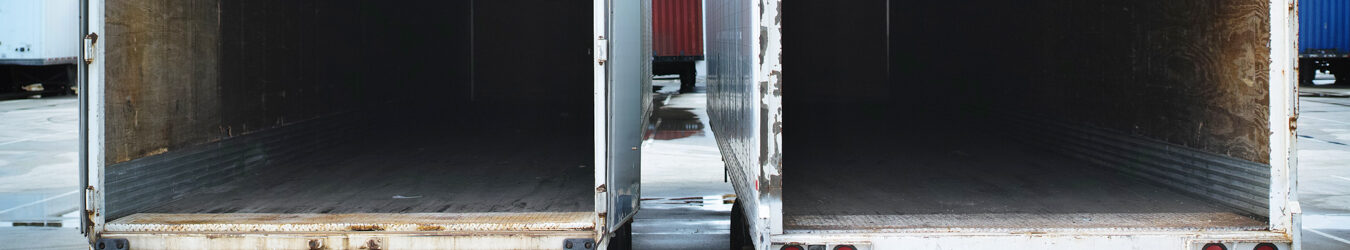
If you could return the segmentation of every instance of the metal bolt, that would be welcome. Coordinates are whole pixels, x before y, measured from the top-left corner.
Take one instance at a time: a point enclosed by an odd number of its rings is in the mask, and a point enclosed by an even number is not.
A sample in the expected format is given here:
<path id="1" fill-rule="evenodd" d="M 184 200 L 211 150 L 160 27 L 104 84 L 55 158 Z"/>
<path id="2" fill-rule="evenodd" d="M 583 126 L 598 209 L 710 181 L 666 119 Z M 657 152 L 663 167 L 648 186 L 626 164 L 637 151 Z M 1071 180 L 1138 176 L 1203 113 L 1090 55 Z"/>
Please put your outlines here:
<path id="1" fill-rule="evenodd" d="M 309 249 L 314 250 L 322 249 L 323 245 L 322 242 L 316 239 L 313 239 L 308 242 L 309 248 Z"/>
<path id="2" fill-rule="evenodd" d="M 573 242 L 571 241 L 565 241 L 565 245 L 564 248 L 567 249 L 572 249 L 573 247 Z"/>
<path id="3" fill-rule="evenodd" d="M 585 249 L 592 249 L 593 247 L 593 243 L 591 242 L 586 242 L 585 245 Z"/>
<path id="4" fill-rule="evenodd" d="M 377 250 L 381 249 L 380 244 L 380 242 L 376 239 L 369 239 L 367 243 L 367 248 L 373 250 Z"/>

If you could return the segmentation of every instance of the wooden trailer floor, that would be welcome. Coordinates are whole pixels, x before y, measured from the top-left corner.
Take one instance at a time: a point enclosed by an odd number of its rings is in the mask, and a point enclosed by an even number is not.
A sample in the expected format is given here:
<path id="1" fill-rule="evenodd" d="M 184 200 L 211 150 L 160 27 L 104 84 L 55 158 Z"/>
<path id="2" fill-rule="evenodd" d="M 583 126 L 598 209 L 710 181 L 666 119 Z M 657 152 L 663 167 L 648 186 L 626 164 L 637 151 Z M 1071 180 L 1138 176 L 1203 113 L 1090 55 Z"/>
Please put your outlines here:
<path id="1" fill-rule="evenodd" d="M 320 163 L 322 158 L 339 158 L 330 165 L 292 165 L 252 171 L 254 176 L 192 194 L 142 213 L 464 213 L 487 212 L 576 212 L 593 211 L 593 150 L 587 128 L 494 127 L 489 125 L 471 127 L 449 124 L 407 124 L 399 126 L 375 125 L 376 132 L 363 134 L 351 145 L 332 145 L 314 154 L 303 156 Z"/>
<path id="2" fill-rule="evenodd" d="M 964 122 L 955 121 L 934 126 L 884 129 L 888 123 L 838 123 L 808 131 L 829 136 L 803 136 L 793 142 L 799 145 L 792 158 L 787 158 L 783 176 L 783 205 L 785 230 L 800 230 L 939 231 L 957 229 L 1037 228 L 1041 229 L 1130 228 L 1154 230 L 1172 228 L 1197 228 L 1250 230 L 1266 228 L 1265 223 L 1232 209 L 1100 166 L 1014 141 L 1002 132 L 989 130 L 987 126 L 960 126 Z"/>

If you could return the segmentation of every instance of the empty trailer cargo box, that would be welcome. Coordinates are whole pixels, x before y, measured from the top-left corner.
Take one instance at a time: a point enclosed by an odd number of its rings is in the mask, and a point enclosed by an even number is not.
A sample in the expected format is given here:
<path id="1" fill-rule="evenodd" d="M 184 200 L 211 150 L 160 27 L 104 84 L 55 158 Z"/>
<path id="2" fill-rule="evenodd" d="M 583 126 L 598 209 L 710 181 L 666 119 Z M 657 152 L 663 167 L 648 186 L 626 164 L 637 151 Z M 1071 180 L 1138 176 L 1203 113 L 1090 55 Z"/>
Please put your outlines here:
<path id="1" fill-rule="evenodd" d="M 1288 1 L 1251 0 L 1235 1 L 969 1 L 964 3 L 897 1 L 708 1 L 709 110 L 713 128 L 739 198 L 733 211 L 733 246 L 752 245 L 758 250 L 849 246 L 865 249 L 1199 249 L 1214 243 L 1229 249 L 1252 249 L 1259 243 L 1290 250 L 1299 241 L 1292 137 L 1295 123 L 1295 12 Z"/>
<path id="2" fill-rule="evenodd" d="M 361 0 L 322 1 L 178 0 L 91 1 L 88 29 L 99 36 L 90 42 L 87 106 L 88 148 L 85 228 L 95 245 L 125 240 L 135 249 L 227 248 L 390 249 L 450 248 L 465 249 L 624 249 L 639 193 L 637 159 L 650 83 L 649 1 L 408 1 L 395 3 Z"/>

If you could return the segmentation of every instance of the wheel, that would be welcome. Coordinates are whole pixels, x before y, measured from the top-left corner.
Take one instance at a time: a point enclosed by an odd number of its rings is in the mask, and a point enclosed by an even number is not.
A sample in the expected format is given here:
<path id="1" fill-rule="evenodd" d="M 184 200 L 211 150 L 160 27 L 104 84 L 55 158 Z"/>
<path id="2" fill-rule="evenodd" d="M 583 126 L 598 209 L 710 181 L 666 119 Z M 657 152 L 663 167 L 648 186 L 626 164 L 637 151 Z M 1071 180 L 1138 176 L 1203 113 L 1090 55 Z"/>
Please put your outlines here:
<path id="1" fill-rule="evenodd" d="M 0 66 L 0 94 L 15 92 L 18 88 L 14 85 L 15 80 L 11 71 L 13 67 L 9 66 Z"/>
<path id="2" fill-rule="evenodd" d="M 611 238 L 607 248 L 610 250 L 632 250 L 632 233 L 631 229 L 632 225 L 632 222 L 628 222 L 615 231 L 615 235 Z"/>
<path id="3" fill-rule="evenodd" d="M 729 250 L 736 250 L 753 249 L 753 245 L 749 230 L 748 222 L 745 215 L 741 202 L 735 202 L 733 205 L 730 218 L 730 228 L 729 232 L 730 236 L 729 241 Z"/>
<path id="4" fill-rule="evenodd" d="M 1350 86 L 1350 60 L 1339 60 L 1331 63 L 1330 68 L 1332 73 L 1336 79 L 1335 84 L 1341 86 Z"/>
<path id="5" fill-rule="evenodd" d="M 66 68 L 66 80 L 67 78 L 66 86 L 64 87 L 62 92 L 67 95 L 76 95 L 76 88 L 79 87 L 79 76 L 78 69 L 76 65 L 68 65 Z"/>
<path id="6" fill-rule="evenodd" d="M 742 225 L 740 218 L 742 214 L 740 204 L 739 202 L 734 202 L 729 219 L 730 223 L 729 234 L 729 250 L 739 250 L 741 246 L 742 237 L 740 233 Z"/>
<path id="7" fill-rule="evenodd" d="M 1299 77 L 1298 84 L 1304 86 L 1310 86 L 1314 85 L 1313 82 L 1316 76 L 1316 66 L 1313 60 L 1304 59 L 1300 59 L 1298 67 L 1299 67 Z"/>
<path id="8" fill-rule="evenodd" d="M 684 93 L 691 93 L 695 91 L 696 79 L 696 69 L 693 62 L 687 63 L 682 63 L 680 74 L 681 87 L 679 92 Z"/>

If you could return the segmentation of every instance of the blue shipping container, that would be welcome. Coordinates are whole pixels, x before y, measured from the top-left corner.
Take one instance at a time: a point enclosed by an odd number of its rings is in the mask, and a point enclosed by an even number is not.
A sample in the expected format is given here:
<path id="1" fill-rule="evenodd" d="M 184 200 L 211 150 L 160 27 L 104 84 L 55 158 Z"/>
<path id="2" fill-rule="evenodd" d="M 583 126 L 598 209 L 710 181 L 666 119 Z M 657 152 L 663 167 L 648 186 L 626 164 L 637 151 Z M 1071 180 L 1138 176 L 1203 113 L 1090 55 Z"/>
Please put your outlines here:
<path id="1" fill-rule="evenodd" d="M 1310 50 L 1335 49 L 1342 53 L 1350 52 L 1350 0 L 1299 0 L 1299 19 L 1300 23 L 1299 34 L 1299 46 L 1301 53 L 1306 53 Z"/>

